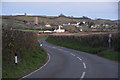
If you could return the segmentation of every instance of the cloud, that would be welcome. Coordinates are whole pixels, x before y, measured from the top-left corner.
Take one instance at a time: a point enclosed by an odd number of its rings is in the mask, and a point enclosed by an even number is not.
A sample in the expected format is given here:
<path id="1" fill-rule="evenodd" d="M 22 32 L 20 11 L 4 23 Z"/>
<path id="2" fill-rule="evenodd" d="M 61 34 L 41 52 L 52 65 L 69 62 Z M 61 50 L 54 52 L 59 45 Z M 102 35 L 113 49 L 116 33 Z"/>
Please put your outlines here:
<path id="1" fill-rule="evenodd" d="M 13 13 L 15 14 L 11 14 L 14 15 L 24 15 L 24 13 Z"/>
<path id="2" fill-rule="evenodd" d="M 15 14 L 11 14 L 14 15 L 25 15 L 25 13 L 13 13 Z M 27 15 L 40 15 L 38 14 L 31 14 L 27 13 Z"/>

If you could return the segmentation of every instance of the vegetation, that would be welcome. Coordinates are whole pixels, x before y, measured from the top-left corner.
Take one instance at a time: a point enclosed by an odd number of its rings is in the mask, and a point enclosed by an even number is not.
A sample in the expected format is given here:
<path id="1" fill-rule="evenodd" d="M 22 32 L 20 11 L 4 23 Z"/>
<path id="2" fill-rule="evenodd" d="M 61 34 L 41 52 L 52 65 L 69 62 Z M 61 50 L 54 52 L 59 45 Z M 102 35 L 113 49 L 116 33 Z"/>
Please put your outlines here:
<path id="1" fill-rule="evenodd" d="M 64 29 L 69 32 L 72 33 L 76 33 L 80 32 L 79 29 L 74 26 L 64 26 Z"/>
<path id="2" fill-rule="evenodd" d="M 44 38 L 48 38 L 48 35 L 38 35 L 38 37 L 36 38 L 40 39 Z"/>
<path id="3" fill-rule="evenodd" d="M 16 30 L 3 29 L 2 38 L 3 43 L 2 48 L 3 48 L 2 51 L 2 60 L 3 58 L 2 63 L 3 68 L 2 71 L 2 77 L 5 78 L 19 78 L 29 73 L 39 67 L 43 65 L 47 60 L 47 55 L 45 51 L 38 45 L 40 45 L 37 40 L 37 36 L 36 33 L 31 32 L 15 31 Z M 14 53 L 15 49 L 17 52 L 18 59 L 18 63 L 19 64 L 15 65 L 14 60 Z"/>
<path id="4" fill-rule="evenodd" d="M 66 23 L 73 22 L 73 21 L 76 22 L 86 20 L 84 21 L 89 21 L 92 19 L 86 18 L 74 18 L 62 16 L 57 17 L 59 16 L 54 17 L 56 16 L 38 16 L 38 22 L 39 20 L 38 25 L 44 24 L 42 25 L 44 25 L 48 23 L 52 25 L 57 25 Z M 34 24 L 34 21 L 36 16 L 4 16 L 1 18 L 6 19 L 10 19 L 19 21 L 26 22 Z"/>
<path id="5" fill-rule="evenodd" d="M 15 29 L 13 30 L 25 31 L 30 32 L 34 32 L 39 33 L 39 30 L 35 30 L 25 29 Z"/>
<path id="6" fill-rule="evenodd" d="M 2 16 L 2 21 L 3 19 L 2 25 L 3 23 L 2 27 L 7 28 L 5 27 L 10 28 L 17 29 L 21 30 L 20 29 L 27 31 L 31 31 L 29 30 L 36 32 L 45 30 L 49 30 L 52 31 L 58 27 L 58 25 L 69 24 L 67 23 L 73 24 L 77 24 L 75 23 L 80 22 L 79 26 L 75 27 L 77 26 L 73 25 L 75 26 L 69 25 L 63 27 L 67 30 L 65 31 L 67 31 L 71 33 L 76 33 L 80 32 L 81 27 L 82 29 L 82 31 L 86 32 L 97 31 L 101 32 L 102 31 L 117 31 L 118 29 L 118 25 L 117 21 L 109 20 L 99 19 L 93 20 L 89 18 L 84 16 L 80 18 L 69 17 L 63 16 L 65 15 L 55 16 L 57 17 L 53 16 L 37 16 L 38 18 L 38 24 L 35 24 L 35 20 L 36 16 L 27 16 L 21 15 L 23 16 Z M 50 24 L 52 26 L 50 27 L 45 27 L 46 24 Z M 85 21 L 85 24 L 82 22 Z M 95 27 L 90 27 L 93 26 Z"/>
<path id="7" fill-rule="evenodd" d="M 93 34 L 92 36 L 92 34 L 84 36 L 49 36 L 47 40 L 46 41 L 50 43 L 52 43 L 56 45 L 59 45 L 65 47 L 74 49 L 87 52 L 94 54 L 96 54 L 100 56 L 102 56 L 108 58 L 112 60 L 118 60 L 118 53 L 120 53 L 120 48 L 118 44 L 120 43 L 120 37 L 119 33 L 113 33 L 112 36 L 112 45 L 111 43 L 112 47 L 110 49 L 108 46 L 108 34 Z"/>

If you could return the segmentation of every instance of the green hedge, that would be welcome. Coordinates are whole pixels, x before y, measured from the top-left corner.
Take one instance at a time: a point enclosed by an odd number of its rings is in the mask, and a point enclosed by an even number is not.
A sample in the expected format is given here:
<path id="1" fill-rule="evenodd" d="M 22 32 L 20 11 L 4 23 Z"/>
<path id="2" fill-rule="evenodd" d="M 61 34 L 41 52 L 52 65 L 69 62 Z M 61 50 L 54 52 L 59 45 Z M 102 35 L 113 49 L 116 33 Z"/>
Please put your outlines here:
<path id="1" fill-rule="evenodd" d="M 110 34 L 105 33 L 107 34 L 91 34 L 80 36 L 81 35 L 77 36 L 79 35 L 70 36 L 72 35 L 68 36 L 70 35 L 64 35 L 60 36 L 62 35 L 57 35 L 49 36 L 47 40 L 46 41 L 50 43 L 52 43 L 56 45 L 58 45 L 69 48 L 78 50 L 87 52 L 99 55 L 113 60 L 117 60 L 119 59 L 115 57 L 119 55 L 117 54 L 120 53 L 120 45 L 119 47 L 120 41 L 120 34 L 118 33 L 112 33 L 111 44 L 111 48 L 109 48 L 108 43 L 108 39 L 109 39 L 108 35 Z M 113 52 L 111 53 L 110 54 L 109 56 L 109 51 L 110 52 Z M 108 56 L 106 56 L 107 54 Z"/>
<path id="2" fill-rule="evenodd" d="M 43 65 L 47 60 L 47 55 L 45 51 L 41 48 L 39 43 L 38 42 L 36 33 L 30 32 L 17 31 L 13 30 L 8 30 L 4 29 L 2 35 L 2 77 L 5 78 L 19 78 L 29 73 L 39 67 Z M 18 61 L 18 65 L 15 65 L 14 62 L 14 53 L 15 49 L 17 51 Z"/>

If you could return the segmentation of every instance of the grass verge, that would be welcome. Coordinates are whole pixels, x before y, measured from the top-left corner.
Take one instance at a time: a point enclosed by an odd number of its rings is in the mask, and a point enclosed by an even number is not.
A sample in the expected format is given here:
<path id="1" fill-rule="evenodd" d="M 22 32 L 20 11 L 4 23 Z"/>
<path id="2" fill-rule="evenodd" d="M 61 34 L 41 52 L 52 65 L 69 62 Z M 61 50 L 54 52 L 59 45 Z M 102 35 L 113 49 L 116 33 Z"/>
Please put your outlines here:
<path id="1" fill-rule="evenodd" d="M 59 39 L 61 40 L 57 39 L 49 38 L 46 40 L 48 43 L 51 43 L 55 45 L 61 46 L 73 49 L 86 52 L 99 55 L 100 56 L 113 60 L 118 61 L 119 57 L 118 59 L 118 53 L 120 52 L 113 50 L 115 49 L 110 49 L 103 47 L 93 47 L 89 45 L 87 45 L 87 46 L 80 42 L 76 40 L 69 40 L 67 41 L 63 40 Z"/>
<path id="2" fill-rule="evenodd" d="M 8 61 L 3 60 L 3 65 L 2 63 L 3 69 L 2 68 L 3 71 L 2 77 L 5 78 L 19 78 L 33 71 L 37 68 L 38 68 L 44 64 L 47 60 L 47 55 L 45 51 L 39 46 L 39 42 L 36 47 L 31 51 L 29 52 L 26 50 L 22 51 L 19 57 L 18 58 L 18 65 L 16 65 L 13 63 L 9 64 L 7 63 Z"/>

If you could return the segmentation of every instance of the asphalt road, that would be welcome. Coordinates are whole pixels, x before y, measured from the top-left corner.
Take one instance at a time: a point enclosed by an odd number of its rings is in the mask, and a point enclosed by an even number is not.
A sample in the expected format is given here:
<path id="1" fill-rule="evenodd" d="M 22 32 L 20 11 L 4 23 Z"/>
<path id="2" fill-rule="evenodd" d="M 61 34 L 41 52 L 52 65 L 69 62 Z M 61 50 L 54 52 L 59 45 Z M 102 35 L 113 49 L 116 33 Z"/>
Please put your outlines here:
<path id="1" fill-rule="evenodd" d="M 118 63 L 114 61 L 109 60 L 98 56 L 96 55 L 90 54 L 88 53 L 75 50 L 62 47 L 53 45 L 49 43 L 45 42 L 45 39 L 41 39 L 38 41 L 43 43 L 43 47 L 46 51 L 48 54 L 49 59 L 48 60 L 46 64 L 40 68 L 33 72 L 23 77 L 24 78 L 118 78 Z"/>

